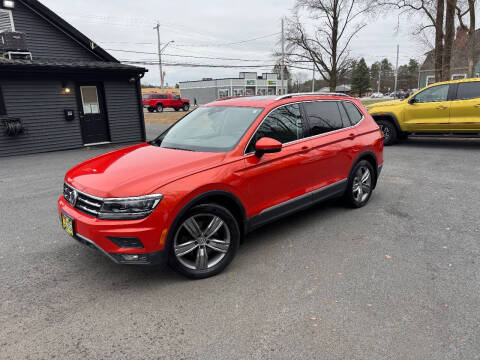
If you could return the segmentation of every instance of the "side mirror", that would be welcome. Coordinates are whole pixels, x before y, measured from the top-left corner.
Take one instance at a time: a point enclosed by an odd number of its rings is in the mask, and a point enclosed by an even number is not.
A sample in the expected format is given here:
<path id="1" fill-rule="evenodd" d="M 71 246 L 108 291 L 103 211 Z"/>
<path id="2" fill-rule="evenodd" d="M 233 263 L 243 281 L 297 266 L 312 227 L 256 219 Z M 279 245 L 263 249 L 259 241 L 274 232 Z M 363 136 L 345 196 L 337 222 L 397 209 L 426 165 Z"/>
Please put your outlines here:
<path id="1" fill-rule="evenodd" d="M 413 97 L 407 101 L 409 102 L 407 103 L 411 104 L 411 105 L 416 103 L 416 101 L 415 97 Z"/>
<path id="2" fill-rule="evenodd" d="M 282 147 L 282 143 L 274 139 L 266 137 L 263 137 L 258 140 L 255 145 L 255 155 L 260 158 L 261 157 L 266 153 L 276 153 L 281 151 Z"/>

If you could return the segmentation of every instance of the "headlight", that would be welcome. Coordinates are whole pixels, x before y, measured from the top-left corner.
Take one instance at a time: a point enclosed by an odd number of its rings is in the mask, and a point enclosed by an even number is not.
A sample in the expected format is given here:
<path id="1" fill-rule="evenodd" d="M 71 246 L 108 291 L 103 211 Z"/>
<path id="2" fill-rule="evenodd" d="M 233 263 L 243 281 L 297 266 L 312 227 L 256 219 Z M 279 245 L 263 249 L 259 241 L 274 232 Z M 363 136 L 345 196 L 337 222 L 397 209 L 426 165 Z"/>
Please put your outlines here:
<path id="1" fill-rule="evenodd" d="M 154 194 L 138 197 L 105 199 L 98 215 L 99 219 L 118 220 L 131 220 L 144 218 L 150 215 L 163 198 L 163 195 L 159 194 Z"/>

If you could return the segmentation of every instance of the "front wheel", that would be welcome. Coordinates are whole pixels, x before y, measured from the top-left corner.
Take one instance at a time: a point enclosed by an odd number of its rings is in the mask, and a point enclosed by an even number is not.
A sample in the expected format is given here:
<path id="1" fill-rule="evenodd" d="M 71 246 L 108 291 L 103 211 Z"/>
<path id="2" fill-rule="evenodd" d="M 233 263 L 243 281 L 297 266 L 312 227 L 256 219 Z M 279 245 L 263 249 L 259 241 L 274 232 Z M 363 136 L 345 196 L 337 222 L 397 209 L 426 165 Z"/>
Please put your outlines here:
<path id="1" fill-rule="evenodd" d="M 190 106 L 188 103 L 185 103 L 183 106 L 183 111 L 187 112 L 189 110 Z"/>
<path id="2" fill-rule="evenodd" d="M 393 144 L 396 143 L 397 139 L 397 131 L 394 125 L 391 121 L 385 120 L 378 120 L 377 123 L 384 136 L 384 145 L 388 146 Z"/>
<path id="3" fill-rule="evenodd" d="M 365 206 L 369 200 L 372 194 L 374 183 L 375 172 L 371 163 L 365 160 L 362 160 L 356 164 L 348 180 L 347 189 L 345 194 L 345 198 L 348 204 L 355 208 L 359 208 Z"/>
<path id="4" fill-rule="evenodd" d="M 194 207 L 187 212 L 179 222 L 173 233 L 174 234 L 170 248 L 169 260 L 172 268 L 183 275 L 193 279 L 198 279 L 205 278 L 216 275 L 225 269 L 225 268 L 234 258 L 240 242 L 240 233 L 238 224 L 235 218 L 227 208 L 214 204 L 203 204 Z"/>

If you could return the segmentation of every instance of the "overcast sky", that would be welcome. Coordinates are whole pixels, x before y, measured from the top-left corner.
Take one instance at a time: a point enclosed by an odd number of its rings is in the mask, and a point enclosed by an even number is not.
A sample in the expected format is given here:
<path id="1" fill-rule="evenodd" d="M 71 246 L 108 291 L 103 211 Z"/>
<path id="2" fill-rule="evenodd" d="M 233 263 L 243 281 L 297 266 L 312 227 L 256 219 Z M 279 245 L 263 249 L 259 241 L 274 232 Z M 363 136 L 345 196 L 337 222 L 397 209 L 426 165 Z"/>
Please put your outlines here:
<path id="1" fill-rule="evenodd" d="M 186 0 L 180 1 L 146 0 L 139 1 L 123 0 L 88 0 L 76 1 L 54 0 L 40 0 L 47 6 L 122 61 L 155 61 L 159 58 L 154 54 L 157 50 L 156 32 L 152 29 L 158 19 L 161 25 L 161 38 L 162 44 L 174 39 L 174 44 L 169 45 L 164 52 L 163 61 L 166 65 L 166 82 L 172 85 L 180 81 L 197 80 L 206 77 L 236 77 L 240 71 L 253 71 L 264 72 L 272 70 L 270 65 L 275 63 L 272 53 L 279 39 L 281 17 L 290 15 L 295 0 L 244 0 L 240 1 L 222 0 Z M 423 61 L 423 53 L 428 51 L 410 36 L 413 29 L 412 19 L 400 21 L 399 31 L 395 31 L 398 20 L 396 14 L 390 14 L 368 19 L 368 24 L 351 44 L 351 54 L 356 57 L 364 56 L 368 64 L 386 56 L 395 65 L 396 44 L 400 44 L 400 64 L 407 63 L 410 57 Z M 243 68 L 194 68 L 167 66 L 171 63 L 218 64 L 243 66 L 247 64 L 260 65 L 268 67 L 255 69 Z M 159 83 L 159 73 L 158 66 L 146 66 L 149 70 L 144 79 L 144 83 Z M 217 59 L 202 59 L 177 56 L 171 55 L 182 55 L 212 57 Z M 114 50 L 140 51 L 153 54 L 138 54 L 118 51 Z M 239 44 L 229 44 L 260 37 L 264 38 Z M 220 60 L 216 58 L 246 59 L 255 61 Z M 311 72 L 305 73 L 305 78 L 311 76 Z"/>

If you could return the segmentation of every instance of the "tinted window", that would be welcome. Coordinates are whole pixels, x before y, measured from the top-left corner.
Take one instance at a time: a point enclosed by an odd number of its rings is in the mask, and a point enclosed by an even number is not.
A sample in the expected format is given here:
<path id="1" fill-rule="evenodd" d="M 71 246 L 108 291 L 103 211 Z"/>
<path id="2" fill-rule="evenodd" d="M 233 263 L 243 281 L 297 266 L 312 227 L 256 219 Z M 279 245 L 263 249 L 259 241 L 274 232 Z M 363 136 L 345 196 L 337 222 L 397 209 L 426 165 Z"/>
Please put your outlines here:
<path id="1" fill-rule="evenodd" d="M 152 98 L 155 99 L 167 99 L 168 97 L 167 95 L 161 94 L 155 94 L 157 95 L 153 95 Z"/>
<path id="2" fill-rule="evenodd" d="M 471 82 L 459 83 L 458 86 L 457 95 L 456 99 L 467 99 L 480 98 L 480 81 L 478 82 Z"/>
<path id="3" fill-rule="evenodd" d="M 356 125 L 362 119 L 363 115 L 353 103 L 346 101 L 343 104 L 347 112 L 349 117 L 352 124 L 352 125 Z"/>
<path id="4" fill-rule="evenodd" d="M 441 85 L 437 86 L 434 86 L 423 91 L 417 95 L 415 97 L 415 102 L 420 103 L 434 102 L 443 101 L 447 101 L 447 100 L 449 85 Z"/>
<path id="5" fill-rule="evenodd" d="M 293 104 L 291 105 L 283 106 L 271 112 L 258 128 L 247 149 L 247 153 L 254 151 L 255 144 L 261 137 L 268 137 L 279 141 L 282 143 L 286 143 L 303 138 L 303 124 L 299 106 L 298 104 Z"/>
<path id="6" fill-rule="evenodd" d="M 0 86 L 0 115 L 6 115 L 6 109 L 3 97 L 2 89 Z"/>
<path id="7" fill-rule="evenodd" d="M 343 128 L 343 124 L 341 115 L 338 106 L 338 102 L 330 101 L 317 101 L 315 102 L 308 102 L 304 103 L 304 107 L 310 124 L 311 131 L 311 135 L 316 135 L 336 130 Z"/>

